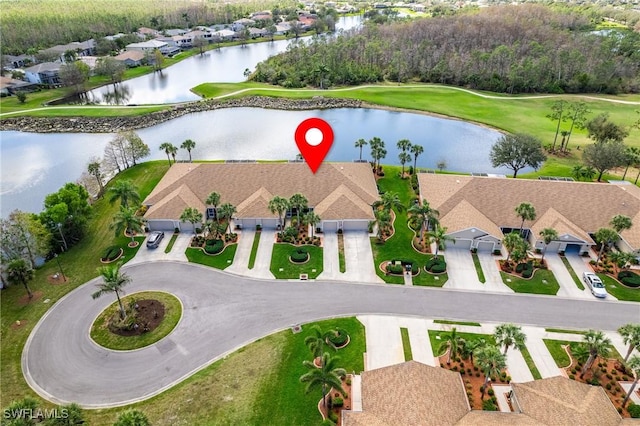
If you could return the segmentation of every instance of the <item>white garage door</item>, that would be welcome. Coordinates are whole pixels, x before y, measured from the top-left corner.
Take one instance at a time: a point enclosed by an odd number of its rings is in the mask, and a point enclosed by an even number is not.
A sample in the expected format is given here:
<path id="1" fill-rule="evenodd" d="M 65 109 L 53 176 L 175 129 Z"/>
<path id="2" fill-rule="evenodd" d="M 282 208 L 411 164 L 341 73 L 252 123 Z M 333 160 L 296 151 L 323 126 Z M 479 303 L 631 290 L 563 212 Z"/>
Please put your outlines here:
<path id="1" fill-rule="evenodd" d="M 241 219 L 237 222 L 241 225 L 242 229 L 255 229 L 256 223 L 256 219 Z"/>
<path id="2" fill-rule="evenodd" d="M 447 241 L 446 243 L 446 247 L 449 248 L 461 249 L 465 249 L 469 250 L 471 247 L 472 242 L 471 240 L 461 239 L 457 239 L 453 241 Z"/>
<path id="3" fill-rule="evenodd" d="M 336 232 L 338 229 L 338 222 L 336 221 L 323 221 L 321 226 L 324 233 L 331 232 Z"/>
<path id="4" fill-rule="evenodd" d="M 280 221 L 276 218 L 272 218 L 274 219 L 261 219 L 262 227 L 262 228 L 269 229 L 276 229 L 277 226 L 279 222 Z"/>
<path id="5" fill-rule="evenodd" d="M 492 252 L 494 249 L 494 243 L 491 241 L 479 241 L 477 246 L 477 250 L 480 251 Z"/>
<path id="6" fill-rule="evenodd" d="M 169 231 L 173 232 L 174 230 L 174 222 L 171 220 L 149 220 L 148 222 L 148 226 L 151 231 Z"/>
<path id="7" fill-rule="evenodd" d="M 547 253 L 556 253 L 559 251 L 560 247 L 560 242 L 554 241 L 553 241 L 549 243 L 546 250 Z M 541 250 L 545 250 L 544 245 L 542 245 L 541 248 Z"/>
<path id="8" fill-rule="evenodd" d="M 352 220 L 348 221 L 346 220 L 344 221 L 343 222 L 343 230 L 367 230 L 368 228 L 368 221 L 364 220 Z"/>

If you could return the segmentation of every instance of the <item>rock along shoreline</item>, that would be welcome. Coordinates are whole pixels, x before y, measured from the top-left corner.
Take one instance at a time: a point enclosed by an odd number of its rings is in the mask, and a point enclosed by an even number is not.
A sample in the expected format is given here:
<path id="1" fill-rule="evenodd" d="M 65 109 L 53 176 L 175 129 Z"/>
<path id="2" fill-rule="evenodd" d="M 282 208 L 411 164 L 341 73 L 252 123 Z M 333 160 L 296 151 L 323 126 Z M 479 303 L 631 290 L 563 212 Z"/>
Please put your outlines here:
<path id="1" fill-rule="evenodd" d="M 188 114 L 225 108 L 251 107 L 268 109 L 289 110 L 305 110 L 343 108 L 358 108 L 363 106 L 363 102 L 359 100 L 317 97 L 310 99 L 296 99 L 276 98 L 261 96 L 251 96 L 241 98 L 225 100 L 205 100 L 185 104 L 175 105 L 170 109 L 137 116 L 105 117 L 33 117 L 29 116 L 11 117 L 0 119 L 0 131 L 15 131 L 39 133 L 114 133 L 120 131 L 134 130 L 153 126 Z"/>

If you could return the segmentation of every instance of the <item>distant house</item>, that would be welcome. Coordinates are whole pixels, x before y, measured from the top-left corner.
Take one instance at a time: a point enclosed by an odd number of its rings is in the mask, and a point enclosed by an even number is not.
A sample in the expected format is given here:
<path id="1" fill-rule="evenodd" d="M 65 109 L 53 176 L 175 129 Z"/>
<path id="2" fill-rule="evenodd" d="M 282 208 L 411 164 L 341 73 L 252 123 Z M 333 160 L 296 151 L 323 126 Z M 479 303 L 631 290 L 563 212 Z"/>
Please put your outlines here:
<path id="1" fill-rule="evenodd" d="M 207 41 L 211 41 L 212 39 L 212 32 L 208 30 L 204 29 L 205 30 L 201 30 L 197 29 L 199 30 L 193 30 L 185 34 L 184 36 L 191 37 L 194 41 L 197 39 L 203 39 Z"/>
<path id="2" fill-rule="evenodd" d="M 36 85 L 32 83 L 3 76 L 0 76 L 0 94 L 7 95 L 14 94 L 19 91 L 29 91 L 30 89 L 34 89 Z"/>
<path id="3" fill-rule="evenodd" d="M 276 29 L 274 35 L 283 35 L 287 33 L 291 30 L 291 26 L 288 22 L 284 22 L 279 24 L 275 25 Z"/>
<path id="4" fill-rule="evenodd" d="M 58 62 L 45 62 L 25 69 L 25 78 L 31 83 L 46 85 L 51 86 L 56 86 L 61 84 L 59 76 L 59 73 L 62 63 Z"/>
<path id="5" fill-rule="evenodd" d="M 231 29 L 237 32 L 237 31 L 241 31 L 245 29 L 247 27 L 253 26 L 255 25 L 255 21 L 251 19 L 246 18 L 242 18 L 233 22 L 231 26 Z"/>
<path id="6" fill-rule="evenodd" d="M 249 36 L 254 39 L 257 38 L 263 37 L 267 34 L 267 30 L 263 28 L 254 28 L 252 27 L 248 29 L 249 33 Z"/>
<path id="7" fill-rule="evenodd" d="M 48 57 L 59 59 L 61 62 L 65 62 L 65 53 L 70 51 L 75 52 L 77 57 L 79 57 L 95 55 L 96 51 L 96 45 L 94 39 L 90 39 L 82 42 L 74 42 L 63 45 L 57 45 L 40 51 L 40 53 Z"/>
<path id="8" fill-rule="evenodd" d="M 163 32 L 169 37 L 178 36 L 180 36 L 185 34 L 189 31 L 182 29 L 168 29 Z"/>
<path id="9" fill-rule="evenodd" d="M 18 56 L 8 55 L 4 55 L 4 59 L 6 60 L 8 67 L 13 69 L 25 67 L 27 65 L 35 62 L 35 58 L 30 55 L 23 54 Z"/>
<path id="10" fill-rule="evenodd" d="M 222 41 L 229 41 L 234 39 L 236 35 L 236 32 L 228 29 L 221 29 L 223 30 L 216 31 L 212 33 L 212 38 L 214 39 L 218 39 Z"/>
<path id="11" fill-rule="evenodd" d="M 82 62 L 88 66 L 91 71 L 95 69 L 99 57 L 93 56 L 82 56 L 77 59 L 81 62 Z"/>
<path id="12" fill-rule="evenodd" d="M 167 47 L 168 43 L 163 41 L 155 40 L 149 40 L 144 42 L 132 43 L 125 46 L 125 50 L 130 51 L 136 51 L 134 50 L 145 52 L 151 52 L 157 49 L 161 50 Z"/>
<path id="13" fill-rule="evenodd" d="M 113 58 L 124 63 L 128 67 L 136 67 L 141 65 L 145 57 L 145 52 L 137 50 L 131 51 L 126 51 L 118 55 Z"/>
<path id="14" fill-rule="evenodd" d="M 256 12 L 251 15 L 251 19 L 255 21 L 267 21 L 272 19 L 272 13 L 269 11 L 262 11 L 260 12 Z"/>
<path id="15" fill-rule="evenodd" d="M 311 29 L 315 23 L 317 19 L 311 16 L 300 16 L 298 19 L 299 24 L 300 28 L 304 31 L 307 31 Z"/>
<path id="16" fill-rule="evenodd" d="M 412 6 L 411 4 L 411 9 L 416 12 L 425 12 L 426 8 L 424 5 L 420 4 L 413 4 Z"/>
<path id="17" fill-rule="evenodd" d="M 116 33 L 118 34 L 111 35 L 104 37 L 106 39 L 110 41 L 114 41 L 126 35 L 123 33 Z"/>
<path id="18" fill-rule="evenodd" d="M 160 32 L 154 29 L 149 28 L 145 27 L 140 27 L 137 31 L 138 36 L 143 39 L 150 38 L 154 38 L 160 35 Z"/>

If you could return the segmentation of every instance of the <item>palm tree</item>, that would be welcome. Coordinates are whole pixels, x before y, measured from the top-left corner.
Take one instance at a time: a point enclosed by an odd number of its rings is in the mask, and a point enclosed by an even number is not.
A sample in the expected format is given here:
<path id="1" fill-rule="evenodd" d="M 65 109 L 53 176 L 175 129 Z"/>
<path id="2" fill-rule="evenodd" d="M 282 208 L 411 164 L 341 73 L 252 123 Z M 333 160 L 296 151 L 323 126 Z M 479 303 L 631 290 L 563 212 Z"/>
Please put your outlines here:
<path id="1" fill-rule="evenodd" d="M 481 348 L 487 345 L 486 339 L 482 338 L 478 338 L 480 339 L 476 339 L 465 341 L 465 343 L 462 351 L 461 356 L 465 358 L 468 358 L 473 366 L 474 361 L 474 353 Z"/>
<path id="2" fill-rule="evenodd" d="M 378 137 L 373 137 L 369 142 L 370 149 L 374 164 L 374 168 L 377 172 L 379 168 L 379 160 L 385 157 L 387 153 L 385 149 L 385 142 Z"/>
<path id="3" fill-rule="evenodd" d="M 488 345 L 478 349 L 475 353 L 476 362 L 485 376 L 485 380 L 482 389 L 482 394 L 481 399 L 484 399 L 484 395 L 490 378 L 492 376 L 498 376 L 502 370 L 506 367 L 506 359 L 505 355 L 501 353 L 498 347 L 493 345 Z"/>
<path id="4" fill-rule="evenodd" d="M 575 179 L 579 181 L 583 176 L 584 170 L 584 166 L 580 165 L 575 165 L 572 170 L 572 175 Z"/>
<path id="5" fill-rule="evenodd" d="M 268 202 L 268 207 L 271 212 L 278 215 L 279 221 L 280 229 L 284 229 L 284 225 L 283 216 L 285 212 L 289 209 L 289 201 L 285 198 L 279 196 L 275 196 Z"/>
<path id="6" fill-rule="evenodd" d="M 90 175 L 94 176 L 98 183 L 99 187 L 99 195 L 103 194 L 104 189 L 103 180 L 103 175 L 101 171 L 101 164 L 99 160 L 97 161 L 93 161 L 88 164 L 87 170 Z"/>
<path id="7" fill-rule="evenodd" d="M 600 261 L 601 257 L 604 252 L 605 247 L 607 247 L 619 239 L 619 235 L 614 229 L 608 228 L 599 228 L 594 235 L 597 242 L 601 243 L 601 247 L 596 261 L 597 264 Z"/>
<path id="8" fill-rule="evenodd" d="M 406 153 L 406 151 L 410 150 L 412 145 L 411 144 L 410 140 L 406 139 L 402 139 L 397 142 L 397 147 L 402 153 Z"/>
<path id="9" fill-rule="evenodd" d="M 418 173 L 417 172 L 417 160 L 418 156 L 422 154 L 424 152 L 424 148 L 421 145 L 413 144 L 410 149 L 411 153 L 413 154 L 414 160 L 414 174 Z"/>
<path id="10" fill-rule="evenodd" d="M 28 295 L 29 300 L 33 298 L 33 294 L 28 285 L 28 282 L 33 278 L 34 274 L 33 270 L 24 259 L 20 258 L 12 260 L 8 265 L 6 269 L 7 275 L 7 280 L 12 284 L 22 284 L 26 290 Z"/>
<path id="11" fill-rule="evenodd" d="M 526 220 L 532 221 L 536 219 L 536 212 L 534 207 L 532 204 L 525 202 L 521 202 L 515 209 L 516 214 L 522 219 L 519 232 L 521 236 L 525 221 Z"/>
<path id="12" fill-rule="evenodd" d="M 389 213 L 393 207 L 394 208 L 399 211 L 404 211 L 404 206 L 400 200 L 398 193 L 394 192 L 388 192 L 384 192 L 381 196 L 379 201 L 376 201 L 373 205 L 374 209 L 375 208 L 383 207 L 381 208 Z"/>
<path id="13" fill-rule="evenodd" d="M 210 205 L 213 206 L 217 222 L 218 221 L 219 223 L 219 221 L 217 213 L 217 207 L 220 201 L 220 196 L 221 195 L 216 192 L 211 192 L 208 196 L 205 202 L 206 205 Z"/>
<path id="14" fill-rule="evenodd" d="M 521 327 L 510 323 L 497 325 L 494 335 L 496 342 L 499 346 L 504 346 L 504 355 L 506 356 L 509 347 L 512 346 L 516 349 L 522 351 L 525 347 L 526 335 L 522 331 Z"/>
<path id="15" fill-rule="evenodd" d="M 432 208 L 426 199 L 423 199 L 422 203 L 413 204 L 407 211 L 411 217 L 415 219 L 420 225 L 420 239 L 422 243 L 424 240 L 424 234 L 429 227 L 431 222 L 436 220 L 439 215 L 438 211 Z"/>
<path id="16" fill-rule="evenodd" d="M 329 68 L 325 65 L 324 64 L 320 64 L 314 71 L 315 74 L 318 74 L 319 78 L 319 85 L 321 90 L 324 89 L 323 84 L 324 79 L 325 75 L 329 72 Z"/>
<path id="17" fill-rule="evenodd" d="M 453 327 L 451 331 L 443 336 L 444 338 L 439 347 L 439 352 L 441 353 L 448 349 L 447 364 L 450 364 L 452 358 L 457 358 L 462 352 L 465 344 L 465 340 L 457 334 L 456 327 Z"/>
<path id="18" fill-rule="evenodd" d="M 627 267 L 631 262 L 633 262 L 636 257 L 635 253 L 617 251 L 610 254 L 610 258 L 619 268 L 623 269 Z"/>
<path id="19" fill-rule="evenodd" d="M 289 205 L 291 209 L 296 209 L 296 214 L 298 226 L 300 223 L 300 211 L 308 206 L 308 200 L 303 194 L 296 193 L 291 196 L 289 200 Z"/>
<path id="20" fill-rule="evenodd" d="M 225 203 L 220 206 L 219 211 L 220 217 L 227 220 L 227 224 L 225 228 L 225 235 L 228 231 L 230 226 L 231 219 L 232 221 L 233 216 L 237 211 L 236 207 L 234 206 L 230 203 Z"/>
<path id="21" fill-rule="evenodd" d="M 584 180 L 592 181 L 595 176 L 596 176 L 597 172 L 592 166 L 588 166 L 586 167 L 585 167 L 582 173 L 582 176 L 586 179 Z"/>
<path id="22" fill-rule="evenodd" d="M 359 148 L 359 159 L 361 162 L 362 158 L 362 151 L 364 146 L 367 145 L 367 141 L 361 138 L 355 142 L 355 147 L 358 148 Z"/>
<path id="23" fill-rule="evenodd" d="M 144 219 L 141 217 L 136 215 L 136 210 L 132 208 L 127 208 L 123 206 L 120 206 L 120 211 L 115 214 L 113 223 L 111 224 L 111 228 L 115 230 L 116 237 L 121 235 L 123 231 L 131 237 L 131 244 L 135 243 L 134 237 L 135 233 L 142 233 L 143 229 Z"/>
<path id="24" fill-rule="evenodd" d="M 543 251 L 541 260 L 544 260 L 544 256 L 545 256 L 548 245 L 553 241 L 558 240 L 558 234 L 556 230 L 552 228 L 543 228 L 545 229 L 541 230 L 539 234 L 542 238 L 544 242 L 545 246 Z"/>
<path id="25" fill-rule="evenodd" d="M 401 152 L 399 155 L 399 160 L 402 166 L 401 178 L 402 177 L 404 177 L 405 165 L 407 163 L 411 161 L 411 156 L 409 153 L 405 152 Z"/>
<path id="26" fill-rule="evenodd" d="M 176 155 L 178 151 L 178 149 L 177 147 L 172 145 L 169 149 L 169 153 L 173 159 L 173 162 L 176 163 Z"/>
<path id="27" fill-rule="evenodd" d="M 613 216 L 609 224 L 618 234 L 624 230 L 630 229 L 633 225 L 631 218 L 625 215 L 618 214 L 618 215 Z"/>
<path id="28" fill-rule="evenodd" d="M 503 244 L 508 252 L 508 256 L 505 262 L 509 262 L 510 257 L 513 250 L 519 245 L 523 242 L 521 235 L 515 232 L 511 232 L 503 238 Z"/>
<path id="29" fill-rule="evenodd" d="M 329 353 L 322 354 L 321 367 L 317 368 L 313 362 L 306 360 L 302 364 L 309 368 L 309 371 L 300 377 L 300 382 L 307 383 L 306 392 L 307 393 L 316 388 L 321 388 L 324 406 L 326 409 L 326 396 L 332 387 L 343 395 L 345 394 L 340 377 L 346 375 L 346 371 L 342 368 L 337 368 L 335 365 L 339 358 L 330 356 Z"/>
<path id="30" fill-rule="evenodd" d="M 389 212 L 385 210 L 376 210 L 374 213 L 376 219 L 377 227 L 377 237 L 379 241 L 383 242 L 383 234 L 384 230 L 391 226 L 391 217 Z"/>
<path id="31" fill-rule="evenodd" d="M 164 142 L 159 146 L 159 150 L 164 151 L 165 151 L 166 154 L 169 162 L 170 167 L 171 165 L 171 160 L 170 156 L 171 152 L 178 149 L 175 146 L 169 142 Z"/>
<path id="32" fill-rule="evenodd" d="M 204 215 L 195 208 L 191 207 L 185 208 L 180 217 L 180 221 L 185 222 L 190 222 L 192 225 L 194 234 L 196 234 L 196 223 L 201 223 Z"/>
<path id="33" fill-rule="evenodd" d="M 626 367 L 633 372 L 634 378 L 633 384 L 627 393 L 622 403 L 622 408 L 625 407 L 630 397 L 633 393 L 640 379 L 640 356 L 635 355 L 627 362 Z"/>
<path id="34" fill-rule="evenodd" d="M 120 200 L 122 207 L 128 208 L 130 203 L 137 206 L 140 202 L 140 196 L 135 185 L 129 180 L 118 180 L 110 187 L 108 191 L 110 195 L 109 201 L 112 205 L 115 201 Z"/>
<path id="35" fill-rule="evenodd" d="M 636 147 L 626 147 L 624 156 L 624 160 L 625 170 L 623 174 L 622 180 L 625 180 L 626 175 L 629 167 L 637 163 L 640 159 L 640 148 Z"/>
<path id="36" fill-rule="evenodd" d="M 315 227 L 321 220 L 320 216 L 318 216 L 315 212 L 311 211 L 308 211 L 307 213 L 303 215 L 302 220 L 304 225 L 306 226 L 310 226 L 311 228 L 311 238 L 315 237 L 314 236 L 314 233 Z"/>
<path id="37" fill-rule="evenodd" d="M 629 345 L 627 353 L 624 359 L 625 363 L 626 362 L 634 349 L 640 350 L 640 324 L 634 324 L 630 323 L 623 326 L 618 329 L 618 333 L 623 337 L 624 344 Z"/>
<path id="38" fill-rule="evenodd" d="M 590 330 L 584 334 L 583 343 L 589 350 L 589 357 L 587 361 L 584 365 L 581 371 L 581 379 L 589 368 L 590 369 L 598 356 L 605 357 L 609 355 L 611 343 L 610 339 L 606 337 L 602 331 Z"/>
<path id="39" fill-rule="evenodd" d="M 102 276 L 103 283 L 96 285 L 100 289 L 92 294 L 92 298 L 96 299 L 107 293 L 115 292 L 119 306 L 121 319 L 125 319 L 125 311 L 120 298 L 120 293 L 123 292 L 122 287 L 131 282 L 131 278 L 120 271 L 123 262 L 120 262 L 115 265 L 109 265 L 97 268 L 98 273 Z"/>
<path id="40" fill-rule="evenodd" d="M 181 144 L 181 148 L 187 150 L 189 155 L 189 162 L 192 162 L 191 151 L 191 150 L 195 148 L 196 144 L 193 140 L 189 139 L 187 139 Z"/>
<path id="41" fill-rule="evenodd" d="M 439 251 L 441 248 L 444 249 L 444 246 L 447 241 L 452 241 L 455 245 L 455 239 L 447 234 L 447 227 L 436 226 L 433 231 L 428 232 L 427 235 L 431 241 L 435 243 L 436 247 L 435 256 L 437 258 L 439 254 Z"/>
<path id="42" fill-rule="evenodd" d="M 312 353 L 315 359 L 319 358 L 322 363 L 322 356 L 325 352 L 325 346 L 327 346 L 327 333 L 322 332 L 319 326 L 315 325 L 312 328 L 313 334 L 306 337 L 304 341 L 305 344 L 309 349 Z"/>

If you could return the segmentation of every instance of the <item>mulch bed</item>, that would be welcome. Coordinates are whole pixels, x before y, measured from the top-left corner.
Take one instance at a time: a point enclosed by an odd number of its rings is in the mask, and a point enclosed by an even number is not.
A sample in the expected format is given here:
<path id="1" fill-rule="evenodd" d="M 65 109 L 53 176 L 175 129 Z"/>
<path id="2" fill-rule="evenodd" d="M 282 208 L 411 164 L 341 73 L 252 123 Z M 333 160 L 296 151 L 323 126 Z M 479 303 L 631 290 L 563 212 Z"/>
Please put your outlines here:
<path id="1" fill-rule="evenodd" d="M 36 292 L 32 292 L 34 296 L 30 299 L 26 293 L 21 297 L 18 299 L 17 304 L 22 307 L 29 305 L 31 303 L 35 302 L 41 298 L 44 292 L 40 291 L 34 291 Z"/>
<path id="2" fill-rule="evenodd" d="M 144 299 L 136 301 L 138 306 L 135 312 L 136 323 L 139 326 L 130 330 L 126 329 L 121 329 L 110 326 L 109 329 L 112 333 L 122 336 L 137 336 L 154 330 L 163 320 L 165 313 L 164 305 L 159 301 L 152 299 Z M 115 318 L 119 318 L 119 311 L 114 314 Z"/>
<path id="3" fill-rule="evenodd" d="M 48 275 L 47 278 L 47 282 L 52 285 L 57 285 L 64 284 L 68 282 L 69 282 L 69 278 L 65 276 L 66 280 L 59 274 L 54 274 L 52 275 Z"/>
<path id="4" fill-rule="evenodd" d="M 347 384 L 347 379 L 351 379 L 351 375 L 347 375 L 342 381 L 342 386 L 346 394 L 346 397 L 342 395 L 337 391 L 332 388 L 330 392 L 327 396 L 327 402 L 330 394 L 333 397 L 342 397 L 344 402 L 342 407 L 334 407 L 330 410 L 337 415 L 338 421 L 336 424 L 337 426 L 341 426 L 341 410 L 350 410 L 352 401 L 351 400 L 351 384 Z M 324 419 L 326 419 L 328 415 L 327 410 L 323 405 L 323 401 L 324 400 L 320 399 L 318 407 Z"/>

